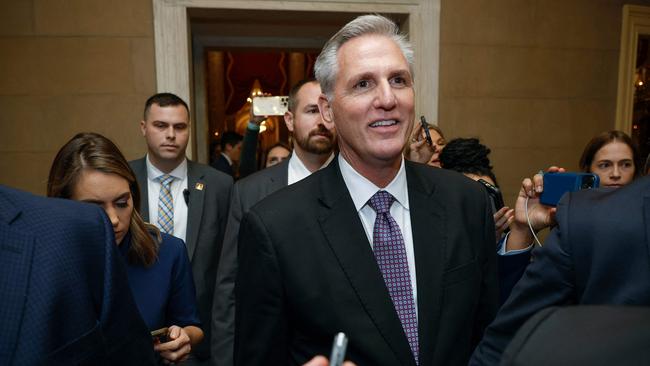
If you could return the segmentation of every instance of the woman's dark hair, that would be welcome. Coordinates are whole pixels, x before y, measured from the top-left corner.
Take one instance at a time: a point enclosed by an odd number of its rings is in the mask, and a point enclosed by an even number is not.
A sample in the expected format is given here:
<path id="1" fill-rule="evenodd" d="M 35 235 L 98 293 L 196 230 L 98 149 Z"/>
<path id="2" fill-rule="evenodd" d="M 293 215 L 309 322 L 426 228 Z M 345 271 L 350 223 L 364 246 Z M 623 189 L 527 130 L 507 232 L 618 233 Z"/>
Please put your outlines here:
<path id="1" fill-rule="evenodd" d="M 283 142 L 280 141 L 276 143 L 267 148 L 264 152 L 264 155 L 262 160 L 260 169 L 262 169 L 266 168 L 266 161 L 269 154 L 272 150 L 278 147 L 282 148 L 288 151 L 290 156 L 292 152 L 292 151 L 291 147 L 287 144 Z"/>
<path id="2" fill-rule="evenodd" d="M 64 145 L 57 154 L 50 169 L 47 185 L 47 196 L 70 199 L 74 191 L 75 186 L 84 170 L 96 170 L 104 173 L 115 174 L 123 178 L 128 182 L 134 207 L 130 220 L 131 244 L 127 256 L 129 263 L 138 263 L 149 267 L 156 259 L 160 240 L 160 233 L 155 226 L 145 223 L 138 211 L 140 206 L 140 190 L 134 174 L 127 161 L 114 143 L 102 135 L 95 133 L 79 133 Z"/>
<path id="3" fill-rule="evenodd" d="M 471 174 L 490 177 L 498 187 L 496 178 L 492 170 L 488 156 L 492 150 L 480 143 L 479 139 L 475 138 L 457 138 L 448 142 L 440 154 L 440 160 L 442 168 L 453 170 L 465 174 Z"/>
<path id="4" fill-rule="evenodd" d="M 579 166 L 582 171 L 589 173 L 591 168 L 591 165 L 596 154 L 601 148 L 610 143 L 616 141 L 624 143 L 629 146 L 633 154 L 633 161 L 635 170 L 634 175 L 635 178 L 642 175 L 641 166 L 642 168 L 642 163 L 640 153 L 638 148 L 632 139 L 624 132 L 616 130 L 603 132 L 590 140 L 585 147 L 579 162 Z"/>
<path id="5" fill-rule="evenodd" d="M 429 124 L 428 127 L 430 129 L 432 129 L 438 133 L 442 139 L 446 139 L 445 138 L 444 134 L 440 127 L 436 126 L 438 125 Z M 434 143 L 436 142 L 434 141 L 433 141 Z"/>

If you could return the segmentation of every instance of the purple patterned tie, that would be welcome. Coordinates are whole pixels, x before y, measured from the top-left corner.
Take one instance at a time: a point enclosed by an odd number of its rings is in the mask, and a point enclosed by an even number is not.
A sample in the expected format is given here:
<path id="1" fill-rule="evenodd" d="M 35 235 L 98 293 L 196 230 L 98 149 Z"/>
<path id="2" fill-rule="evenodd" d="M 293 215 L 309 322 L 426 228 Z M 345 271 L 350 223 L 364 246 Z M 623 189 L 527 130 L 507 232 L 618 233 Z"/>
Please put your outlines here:
<path id="1" fill-rule="evenodd" d="M 390 208 L 395 199 L 391 194 L 385 191 L 379 191 L 369 199 L 369 204 L 377 214 L 373 232 L 373 251 L 387 287 L 392 301 L 406 335 L 417 365 L 418 363 L 419 344 L 418 339 L 418 326 L 414 301 L 404 240 L 398 225 L 390 213 Z"/>

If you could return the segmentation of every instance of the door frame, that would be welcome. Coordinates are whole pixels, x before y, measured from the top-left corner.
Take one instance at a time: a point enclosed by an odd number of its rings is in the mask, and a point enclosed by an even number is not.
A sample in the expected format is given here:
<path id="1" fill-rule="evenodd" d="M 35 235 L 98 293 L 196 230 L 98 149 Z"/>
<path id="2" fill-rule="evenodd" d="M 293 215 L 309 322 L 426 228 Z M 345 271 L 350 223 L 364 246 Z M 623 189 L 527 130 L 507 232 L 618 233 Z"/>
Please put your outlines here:
<path id="1" fill-rule="evenodd" d="M 194 105 L 192 90 L 192 55 L 188 9 L 195 8 L 260 10 L 334 12 L 382 13 L 405 14 L 407 19 L 402 28 L 408 33 L 416 55 L 414 69 L 415 77 L 416 115 L 426 115 L 431 122 L 437 123 L 438 115 L 440 0 L 378 0 L 342 2 L 335 0 L 301 1 L 237 0 L 153 0 L 153 10 L 155 55 L 157 92 L 165 91 L 175 93 L 186 101 L 190 106 Z M 195 137 L 199 128 L 192 128 L 187 154 L 190 158 L 197 155 L 196 141 L 204 141 Z M 204 146 L 200 150 L 205 151 Z"/>

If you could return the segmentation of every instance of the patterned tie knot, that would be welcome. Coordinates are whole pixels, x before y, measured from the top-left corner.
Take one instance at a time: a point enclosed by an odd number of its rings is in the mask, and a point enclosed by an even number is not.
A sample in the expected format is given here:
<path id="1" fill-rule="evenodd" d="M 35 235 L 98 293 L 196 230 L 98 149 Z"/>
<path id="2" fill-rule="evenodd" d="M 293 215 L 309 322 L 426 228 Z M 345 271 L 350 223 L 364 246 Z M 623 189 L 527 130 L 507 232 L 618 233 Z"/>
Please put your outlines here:
<path id="1" fill-rule="evenodd" d="M 168 174 L 164 174 L 156 178 L 155 180 L 159 182 L 163 186 L 169 187 L 175 178 L 175 177 Z"/>
<path id="2" fill-rule="evenodd" d="M 374 194 L 369 200 L 369 204 L 377 214 L 389 213 L 393 202 L 395 201 L 395 197 L 392 196 L 389 192 L 381 190 Z"/>

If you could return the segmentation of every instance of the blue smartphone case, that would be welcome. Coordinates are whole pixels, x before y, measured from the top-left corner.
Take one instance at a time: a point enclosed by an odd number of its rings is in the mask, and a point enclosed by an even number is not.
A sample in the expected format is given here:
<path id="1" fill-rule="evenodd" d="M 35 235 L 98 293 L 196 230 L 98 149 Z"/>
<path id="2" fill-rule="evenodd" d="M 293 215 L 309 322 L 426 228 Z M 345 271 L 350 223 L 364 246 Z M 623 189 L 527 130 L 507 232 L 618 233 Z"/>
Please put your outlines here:
<path id="1" fill-rule="evenodd" d="M 543 175 L 544 185 L 544 189 L 540 197 L 540 202 L 545 205 L 550 206 L 556 206 L 560 199 L 565 193 L 584 189 L 597 188 L 599 185 L 599 177 L 592 173 L 579 173 L 568 172 L 564 173 L 546 173 Z"/>

